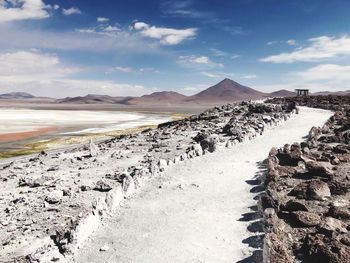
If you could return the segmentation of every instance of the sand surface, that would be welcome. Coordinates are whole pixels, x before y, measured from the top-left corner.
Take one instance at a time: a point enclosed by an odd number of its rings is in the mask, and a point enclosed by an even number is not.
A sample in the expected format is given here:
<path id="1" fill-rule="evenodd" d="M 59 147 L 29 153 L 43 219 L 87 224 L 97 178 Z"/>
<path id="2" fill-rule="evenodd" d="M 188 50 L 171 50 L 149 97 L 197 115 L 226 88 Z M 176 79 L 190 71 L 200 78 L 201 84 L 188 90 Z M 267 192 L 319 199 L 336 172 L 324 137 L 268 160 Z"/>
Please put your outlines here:
<path id="1" fill-rule="evenodd" d="M 131 199 L 125 201 L 122 207 L 111 217 L 106 219 L 103 224 L 79 251 L 75 259 L 78 262 L 236 262 L 249 257 L 254 251 L 246 241 L 252 236 L 261 234 L 258 229 L 250 227 L 254 222 L 245 222 L 240 220 L 243 214 L 253 212 L 256 205 L 255 194 L 249 191 L 253 187 L 246 182 L 259 173 L 258 162 L 266 158 L 271 147 L 302 141 L 312 126 L 322 126 L 333 113 L 323 110 L 302 108 L 299 115 L 295 115 L 286 122 L 279 126 L 250 141 L 238 144 L 229 149 L 225 149 L 169 167 L 164 176 L 154 178 Z M 107 251 L 99 251 L 103 246 Z M 248 228 L 255 233 L 250 232 Z"/>

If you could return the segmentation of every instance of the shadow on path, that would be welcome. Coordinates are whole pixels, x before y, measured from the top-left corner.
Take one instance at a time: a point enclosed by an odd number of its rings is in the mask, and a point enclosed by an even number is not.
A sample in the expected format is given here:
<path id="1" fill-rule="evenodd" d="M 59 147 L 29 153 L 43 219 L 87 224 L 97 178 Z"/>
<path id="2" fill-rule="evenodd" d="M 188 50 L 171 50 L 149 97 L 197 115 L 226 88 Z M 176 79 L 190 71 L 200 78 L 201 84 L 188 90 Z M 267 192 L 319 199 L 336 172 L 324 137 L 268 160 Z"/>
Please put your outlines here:
<path id="1" fill-rule="evenodd" d="M 258 205 L 253 205 L 255 206 L 248 207 L 252 212 L 243 213 L 238 221 L 247 222 L 251 223 L 247 226 L 247 230 L 253 235 L 241 241 L 246 244 L 250 247 L 255 249 L 251 255 L 244 259 L 237 262 L 238 263 L 261 263 L 263 259 L 263 255 L 264 231 L 263 226 L 262 215 L 260 211 L 259 213 Z M 265 178 L 266 170 L 264 167 L 259 166 L 259 172 L 255 175 L 254 179 L 248 180 L 245 182 L 251 186 L 250 192 L 256 194 L 253 198 L 258 203 L 259 198 L 264 192 L 265 188 L 263 184 Z"/>

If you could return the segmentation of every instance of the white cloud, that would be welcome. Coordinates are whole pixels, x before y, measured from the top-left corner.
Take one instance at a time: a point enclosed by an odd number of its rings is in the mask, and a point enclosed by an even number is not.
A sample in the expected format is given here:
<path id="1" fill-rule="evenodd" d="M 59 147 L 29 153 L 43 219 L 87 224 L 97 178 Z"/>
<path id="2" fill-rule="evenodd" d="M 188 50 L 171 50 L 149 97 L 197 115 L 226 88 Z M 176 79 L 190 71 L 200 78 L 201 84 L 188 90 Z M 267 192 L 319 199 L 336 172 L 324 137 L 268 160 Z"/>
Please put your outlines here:
<path id="1" fill-rule="evenodd" d="M 97 20 L 97 22 L 105 22 L 109 21 L 109 18 L 102 17 L 98 17 Z"/>
<path id="2" fill-rule="evenodd" d="M 204 72 L 200 72 L 200 74 L 209 78 L 224 79 L 224 78 L 241 79 L 252 79 L 257 78 L 257 75 L 253 74 L 242 75 L 242 74 L 226 72 L 220 72 L 216 71 L 214 72 L 210 72 L 202 71 Z"/>
<path id="3" fill-rule="evenodd" d="M 190 58 L 190 62 L 194 63 L 205 64 L 209 64 L 210 62 L 209 58 L 205 56 L 200 56 L 202 57 L 198 57 Z"/>
<path id="4" fill-rule="evenodd" d="M 58 10 L 60 7 L 60 6 L 56 4 L 53 6 L 54 10 Z"/>
<path id="5" fill-rule="evenodd" d="M 309 47 L 295 49 L 292 53 L 282 53 L 278 55 L 275 55 L 260 59 L 260 61 L 264 62 L 281 63 L 291 63 L 300 61 L 309 62 L 314 62 L 321 61 L 338 57 L 342 55 L 350 55 L 350 39 L 347 35 L 340 38 L 329 37 L 325 36 L 320 37 L 308 39 L 311 44 Z"/>
<path id="6" fill-rule="evenodd" d="M 135 29 L 140 31 L 142 35 L 148 37 L 152 38 L 159 39 L 161 44 L 166 45 L 174 45 L 178 44 L 187 39 L 193 38 L 196 34 L 197 28 L 179 29 L 165 28 L 161 27 L 151 26 L 143 22 L 138 22 L 133 25 Z"/>
<path id="7" fill-rule="evenodd" d="M 292 40 L 287 40 L 286 43 L 293 46 L 293 45 L 297 45 L 297 44 L 296 40 L 294 40 L 290 39 Z"/>
<path id="8" fill-rule="evenodd" d="M 293 91 L 294 89 L 301 88 L 309 89 L 311 92 L 328 91 L 342 91 L 350 89 L 350 66 L 345 66 L 333 64 L 321 64 L 314 67 L 305 70 L 305 71 L 289 73 L 284 79 L 281 84 L 275 85 L 269 85 L 255 86 L 254 88 L 265 91 L 275 91 L 281 89 L 285 89 Z"/>
<path id="9" fill-rule="evenodd" d="M 140 68 L 139 71 L 142 72 L 152 72 L 159 73 L 159 71 L 152 67 L 146 67 L 144 68 Z"/>
<path id="10" fill-rule="evenodd" d="M 108 25 L 105 29 L 104 27 L 104 31 L 110 32 L 115 31 L 120 31 L 120 29 L 119 28 L 114 26 Z"/>
<path id="11" fill-rule="evenodd" d="M 64 9 L 63 8 L 62 13 L 67 16 L 75 14 L 81 14 L 81 12 L 78 8 L 72 7 L 68 9 Z"/>
<path id="12" fill-rule="evenodd" d="M 50 9 L 50 6 L 43 3 L 42 0 L 6 0 L 4 1 L 0 1 L 0 23 L 13 21 L 17 20 L 36 19 L 40 19 L 47 18 L 50 16 L 46 9 Z"/>
<path id="13" fill-rule="evenodd" d="M 257 78 L 257 75 L 253 74 L 249 74 L 251 75 L 244 75 L 240 78 L 247 79 L 253 79 Z"/>
<path id="14" fill-rule="evenodd" d="M 140 35 L 128 30 L 112 31 L 103 31 L 109 25 L 101 24 L 94 28 L 78 29 L 74 31 L 60 31 L 52 32 L 37 28 L 23 28 L 19 25 L 11 23 L 0 24 L 0 50 L 17 49 L 29 49 L 33 47 L 40 49 L 65 50 L 80 50 L 96 52 L 117 51 L 120 53 L 130 52 L 135 53 L 151 53 L 155 54 L 163 51 L 159 48 L 159 44 L 153 41 L 149 41 Z"/>
<path id="15" fill-rule="evenodd" d="M 350 66 L 344 66 L 332 64 L 323 64 L 316 66 L 309 69 L 303 72 L 299 72 L 295 74 L 303 79 L 303 80 L 308 81 L 326 81 L 324 80 L 335 82 L 350 81 Z"/>
<path id="16" fill-rule="evenodd" d="M 60 97 L 85 95 L 90 93 L 112 95 L 112 96 L 141 95 L 150 93 L 150 90 L 140 85 L 135 85 L 115 83 L 110 81 L 97 81 L 69 79 L 70 76 L 81 71 L 81 69 L 64 65 L 56 54 L 47 54 L 38 52 L 20 51 L 10 53 L 0 53 L 0 89 L 4 92 L 10 92 L 15 90 L 28 92 L 38 96 Z"/>
<path id="17" fill-rule="evenodd" d="M 213 48 L 209 49 L 212 51 L 214 56 L 223 57 L 227 56 L 229 55 L 225 52 L 224 51 Z"/>
<path id="18" fill-rule="evenodd" d="M 116 67 L 115 67 L 108 69 L 106 73 L 111 73 L 116 71 L 120 71 L 125 73 L 129 73 L 133 71 L 132 68 L 128 67 L 122 67 L 118 66 Z"/>
<path id="19" fill-rule="evenodd" d="M 231 58 L 233 59 L 235 59 L 241 56 L 239 55 L 232 55 Z"/>
<path id="20" fill-rule="evenodd" d="M 62 66 L 58 57 L 54 54 L 47 54 L 35 52 L 23 51 L 19 51 L 12 53 L 4 53 L 0 54 L 0 79 L 17 79 L 34 80 L 43 78 L 58 77 L 64 76 L 75 73 L 81 71 L 77 68 Z"/>
<path id="21" fill-rule="evenodd" d="M 201 56 L 192 55 L 188 56 L 179 56 L 177 63 L 185 67 L 192 68 L 200 70 L 203 70 L 215 68 L 223 68 L 223 65 L 219 63 L 216 63 L 212 61 L 207 57 L 205 56 Z"/>

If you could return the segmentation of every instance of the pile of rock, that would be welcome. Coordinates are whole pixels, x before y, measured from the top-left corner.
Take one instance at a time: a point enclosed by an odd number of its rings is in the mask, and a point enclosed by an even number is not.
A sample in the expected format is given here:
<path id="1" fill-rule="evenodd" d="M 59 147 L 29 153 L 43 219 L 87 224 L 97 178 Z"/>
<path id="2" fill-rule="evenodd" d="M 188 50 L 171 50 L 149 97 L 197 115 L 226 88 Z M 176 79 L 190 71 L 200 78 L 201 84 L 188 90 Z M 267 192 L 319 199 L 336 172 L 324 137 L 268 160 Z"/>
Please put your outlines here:
<path id="1" fill-rule="evenodd" d="M 315 262 L 319 263 L 328 262 L 350 262 L 350 149 L 348 137 L 350 126 L 350 96 L 325 96 L 315 97 L 311 96 L 282 99 L 273 99 L 274 102 L 284 103 L 294 101 L 298 104 L 327 109 L 336 109 L 335 113 L 322 128 L 311 128 L 307 141 L 300 144 L 286 145 L 280 149 L 272 149 L 266 162 L 268 173 L 265 180 L 266 188 L 266 194 L 260 197 L 260 207 L 264 214 L 265 230 L 266 234 L 265 243 L 265 262 Z M 335 105 L 329 101 L 337 102 Z"/>
<path id="2" fill-rule="evenodd" d="M 295 108 L 293 103 L 278 105 L 244 102 L 214 108 L 188 118 L 159 125 L 157 129 L 124 136 L 103 142 L 96 145 L 92 142 L 84 146 L 58 153 L 43 153 L 36 156 L 14 162 L 1 168 L 0 219 L 0 261 L 21 262 L 40 260 L 44 262 L 58 259 L 62 256 L 73 252 L 98 225 L 102 218 L 115 210 L 123 200 L 129 198 L 147 179 L 165 172 L 169 165 L 176 165 L 182 161 L 215 151 L 220 148 L 229 147 L 239 142 L 251 139 L 260 134 L 267 128 L 287 119 Z"/>

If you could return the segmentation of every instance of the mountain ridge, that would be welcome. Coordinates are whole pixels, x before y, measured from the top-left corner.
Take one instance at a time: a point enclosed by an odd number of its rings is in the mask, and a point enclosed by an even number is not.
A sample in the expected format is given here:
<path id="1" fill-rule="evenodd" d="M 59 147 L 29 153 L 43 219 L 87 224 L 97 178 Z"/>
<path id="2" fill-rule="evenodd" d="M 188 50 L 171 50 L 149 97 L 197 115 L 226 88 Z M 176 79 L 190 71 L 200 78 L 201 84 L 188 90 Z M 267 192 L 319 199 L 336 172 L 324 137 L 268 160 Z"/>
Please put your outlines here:
<path id="1" fill-rule="evenodd" d="M 243 85 L 230 79 L 226 78 L 225 79 L 210 87 L 193 95 L 189 96 L 173 91 L 159 91 L 138 97 L 128 96 L 123 97 L 119 96 L 114 97 L 109 95 L 89 94 L 85 96 L 69 97 L 59 99 L 47 98 L 49 103 L 68 104 L 111 104 L 134 105 L 152 105 L 187 104 L 209 104 L 226 103 L 235 101 L 263 99 L 269 97 L 275 97 L 294 96 L 296 93 L 285 90 L 280 90 L 270 93 L 265 93 Z M 30 102 L 31 100 L 34 101 L 36 97 L 28 93 L 17 92 L 17 93 L 0 94 L 0 99 L 25 99 Z M 13 94 L 12 97 L 8 94 Z"/>

